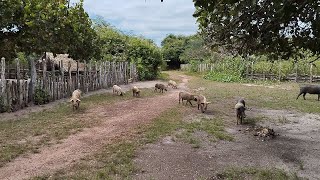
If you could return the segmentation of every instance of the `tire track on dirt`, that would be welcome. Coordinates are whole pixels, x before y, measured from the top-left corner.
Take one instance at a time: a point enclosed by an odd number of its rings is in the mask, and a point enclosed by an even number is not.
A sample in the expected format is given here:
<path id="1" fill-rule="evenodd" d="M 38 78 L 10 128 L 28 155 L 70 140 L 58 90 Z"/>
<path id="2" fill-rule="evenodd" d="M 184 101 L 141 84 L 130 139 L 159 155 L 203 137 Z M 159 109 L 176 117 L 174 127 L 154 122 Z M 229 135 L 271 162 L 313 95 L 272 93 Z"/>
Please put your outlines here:
<path id="1" fill-rule="evenodd" d="M 62 140 L 62 143 L 47 147 L 42 148 L 38 154 L 31 154 L 26 157 L 19 157 L 17 158 L 0 169 L 0 179 L 13 180 L 25 179 L 45 174 L 54 172 L 62 168 L 69 167 L 83 157 L 98 151 L 99 149 L 120 137 L 127 136 L 134 132 L 134 128 L 142 124 L 145 124 L 150 122 L 164 111 L 176 106 L 177 102 L 177 92 L 180 90 L 171 90 L 163 95 L 150 98 L 128 100 L 111 105 L 99 106 L 95 108 L 87 110 L 85 114 L 80 115 L 80 117 L 89 121 L 94 118 L 98 118 L 104 120 L 101 125 L 91 128 L 87 128 L 80 132 L 70 136 L 66 139 Z M 184 79 L 180 86 L 184 86 L 187 81 Z"/>

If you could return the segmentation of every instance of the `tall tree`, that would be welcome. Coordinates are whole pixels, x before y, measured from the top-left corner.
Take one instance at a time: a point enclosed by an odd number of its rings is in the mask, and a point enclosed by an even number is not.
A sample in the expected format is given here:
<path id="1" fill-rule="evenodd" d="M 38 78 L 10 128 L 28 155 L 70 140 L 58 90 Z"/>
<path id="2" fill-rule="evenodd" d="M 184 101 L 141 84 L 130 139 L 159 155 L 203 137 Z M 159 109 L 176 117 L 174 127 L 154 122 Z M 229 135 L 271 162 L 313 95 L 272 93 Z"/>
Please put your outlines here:
<path id="1" fill-rule="evenodd" d="M 101 21 L 100 23 L 95 26 L 95 29 L 100 39 L 101 54 L 103 59 L 109 61 L 123 61 L 127 59 L 128 43 L 128 37 L 115 28 Z"/>
<path id="2" fill-rule="evenodd" d="M 83 0 L 74 6 L 68 7 L 68 0 L 60 0 L 56 1 L 48 0 L 11 0 L 9 1 L 0 1 L 0 49 L 0 55 L 3 56 L 12 57 L 17 52 L 22 51 L 28 54 L 33 53 L 37 53 L 39 54 L 46 51 L 50 51 L 56 53 L 68 53 L 77 58 L 83 59 L 91 57 L 95 54 L 93 51 L 95 43 L 93 43 L 96 36 L 95 32 L 91 27 L 91 21 L 83 8 Z"/>
<path id="3" fill-rule="evenodd" d="M 163 58 L 168 61 L 167 64 L 170 69 L 177 69 L 179 68 L 181 63 L 180 56 L 184 51 L 185 50 L 186 42 L 186 37 L 184 36 L 178 36 L 171 34 L 170 34 L 161 42 L 162 48 Z"/>
<path id="4" fill-rule="evenodd" d="M 143 37 L 129 37 L 128 42 L 128 59 L 132 62 L 136 63 L 138 71 L 139 77 L 142 80 L 146 80 L 155 79 L 159 74 L 160 69 L 159 68 L 163 61 L 159 47 L 157 47 L 155 43 L 154 43 L 148 39 L 144 39 Z"/>
<path id="5" fill-rule="evenodd" d="M 245 0 L 241 1 L 235 0 L 227 0 L 223 1 L 213 0 L 193 0 L 196 8 L 194 15 L 197 19 L 201 32 L 210 46 L 223 46 L 236 52 L 243 55 L 256 53 L 269 54 L 276 56 L 289 57 L 299 49 L 302 48 L 308 49 L 317 54 L 320 54 L 320 9 L 319 11 L 320 1 L 310 0 Z"/>
<path id="6" fill-rule="evenodd" d="M 182 54 L 181 53 L 179 57 L 181 61 L 181 62 L 185 63 L 191 61 L 191 60 L 198 61 L 202 62 L 210 58 L 211 54 L 210 52 L 211 52 L 205 45 L 203 38 L 200 35 L 196 34 L 198 35 L 194 35 L 187 37 L 186 42 L 185 49 Z"/>

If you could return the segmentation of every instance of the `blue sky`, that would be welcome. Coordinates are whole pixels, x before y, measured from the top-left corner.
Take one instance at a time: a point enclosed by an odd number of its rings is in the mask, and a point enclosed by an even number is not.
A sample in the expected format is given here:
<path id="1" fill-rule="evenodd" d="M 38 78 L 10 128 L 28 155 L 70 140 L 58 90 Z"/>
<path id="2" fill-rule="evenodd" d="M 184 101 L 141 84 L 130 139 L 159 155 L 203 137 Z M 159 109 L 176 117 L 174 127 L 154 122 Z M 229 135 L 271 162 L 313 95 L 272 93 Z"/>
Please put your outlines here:
<path id="1" fill-rule="evenodd" d="M 192 0 L 164 0 L 164 2 L 160 2 L 160 0 L 84 0 L 84 7 L 91 17 L 100 16 L 104 18 L 104 20 L 117 28 L 123 31 L 131 34 L 140 35 L 153 40 L 159 45 L 165 36 L 171 33 L 173 34 L 190 35 L 196 33 L 198 27 L 196 23 L 196 19 L 192 17 L 192 15 L 195 9 Z M 77 0 L 71 0 L 71 2 L 77 2 Z"/>

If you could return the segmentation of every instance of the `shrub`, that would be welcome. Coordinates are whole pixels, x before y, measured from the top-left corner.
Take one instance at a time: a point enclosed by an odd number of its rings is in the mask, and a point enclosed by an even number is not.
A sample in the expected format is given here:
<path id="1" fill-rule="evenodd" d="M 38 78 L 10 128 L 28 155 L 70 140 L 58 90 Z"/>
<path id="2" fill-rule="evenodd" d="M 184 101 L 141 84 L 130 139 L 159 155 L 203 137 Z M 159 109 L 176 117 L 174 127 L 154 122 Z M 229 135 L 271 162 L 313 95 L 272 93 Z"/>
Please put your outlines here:
<path id="1" fill-rule="evenodd" d="M 191 60 L 190 63 L 190 71 L 193 72 L 197 72 L 198 70 L 199 61 Z"/>
<path id="2" fill-rule="evenodd" d="M 240 74 L 233 73 L 217 72 L 213 71 L 208 73 L 203 77 L 206 79 L 215 81 L 224 82 L 239 82 L 243 81 L 243 79 Z"/>
<path id="3" fill-rule="evenodd" d="M 35 90 L 34 99 L 34 103 L 37 105 L 45 104 L 49 102 L 50 98 L 49 93 L 41 88 L 39 87 L 38 86 Z"/>
<path id="4" fill-rule="evenodd" d="M 152 80 L 157 78 L 160 73 L 160 68 L 159 68 L 162 64 L 163 63 L 160 49 L 152 42 L 149 41 L 145 39 L 141 39 L 132 37 L 129 39 L 128 52 L 128 58 L 137 65 L 137 69 L 140 81 L 141 80 Z"/>

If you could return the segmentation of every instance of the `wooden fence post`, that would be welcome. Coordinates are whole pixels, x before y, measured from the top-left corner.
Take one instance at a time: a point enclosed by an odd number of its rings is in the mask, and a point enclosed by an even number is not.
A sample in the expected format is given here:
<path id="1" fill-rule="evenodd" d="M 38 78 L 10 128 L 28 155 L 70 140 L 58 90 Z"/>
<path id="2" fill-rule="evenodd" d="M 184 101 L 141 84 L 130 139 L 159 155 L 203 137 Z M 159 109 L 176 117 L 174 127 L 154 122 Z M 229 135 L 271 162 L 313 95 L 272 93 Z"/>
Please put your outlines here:
<path id="1" fill-rule="evenodd" d="M 63 81 L 61 85 L 63 86 L 62 89 L 63 92 L 62 97 L 64 97 L 65 99 L 67 92 L 66 94 L 66 89 L 65 76 L 64 65 L 62 60 L 59 62 L 61 62 L 60 65 L 61 63 L 60 69 L 61 77 L 62 81 Z"/>
<path id="2" fill-rule="evenodd" d="M 84 64 L 85 69 L 84 67 L 84 89 L 87 94 L 88 91 L 88 86 L 87 82 L 88 76 L 88 67 L 86 61 Z"/>
<path id="3" fill-rule="evenodd" d="M 89 62 L 89 70 L 88 68 L 89 76 L 88 81 L 89 87 L 89 91 L 93 90 L 92 89 L 92 83 L 93 85 L 92 78 L 92 64 L 90 60 Z"/>
<path id="4" fill-rule="evenodd" d="M 46 73 L 47 69 L 46 59 L 44 57 L 42 60 L 43 70 L 42 75 L 43 73 L 43 82 L 42 86 L 44 90 L 47 90 L 47 79 L 46 75 L 47 71 Z"/>
<path id="5" fill-rule="evenodd" d="M 80 82 L 79 69 L 79 61 L 77 61 L 77 68 L 76 81 L 76 89 L 80 89 L 79 82 Z"/>
<path id="6" fill-rule="evenodd" d="M 124 76 L 125 84 L 128 84 L 127 72 L 129 72 L 127 70 L 128 66 L 128 62 L 125 62 L 124 72 Z"/>
<path id="7" fill-rule="evenodd" d="M 30 72 L 31 80 L 29 86 L 29 95 L 30 99 L 29 100 L 33 102 L 34 102 L 34 97 L 35 89 L 37 84 L 36 79 L 37 81 L 37 74 L 34 60 L 29 58 L 30 68 L 31 66 Z"/>
<path id="8" fill-rule="evenodd" d="M 251 64 L 251 79 L 253 79 L 253 74 L 254 68 L 253 70 L 254 66 L 254 61 L 252 61 Z"/>
<path id="9" fill-rule="evenodd" d="M 18 58 L 15 59 L 16 63 L 16 72 L 17 88 L 17 97 L 16 95 L 17 101 L 18 106 L 19 104 L 19 110 L 22 106 L 22 102 L 20 84 L 20 62 Z"/>
<path id="10" fill-rule="evenodd" d="M 57 82 L 55 72 L 55 65 L 56 64 L 52 63 L 52 92 L 51 90 L 52 94 L 52 100 L 55 101 L 56 99 L 56 93 L 55 90 L 56 92 L 56 87 L 57 83 L 55 82 Z"/>
<path id="11" fill-rule="evenodd" d="M 279 74 L 278 79 L 279 77 L 279 83 L 281 80 L 281 62 L 279 62 Z"/>
<path id="12" fill-rule="evenodd" d="M 98 62 L 95 62 L 94 65 L 95 70 L 94 71 L 94 83 L 95 81 L 94 90 L 100 89 L 99 88 L 99 83 L 98 68 L 98 64 L 97 66 Z"/>
<path id="13" fill-rule="evenodd" d="M 102 76 L 103 74 L 102 80 L 102 84 L 103 88 L 105 88 L 109 85 L 107 85 L 107 79 L 106 81 L 107 75 L 107 63 L 105 62 L 101 63 L 103 64 L 103 69 L 102 67 L 103 71 L 103 72 Z"/>
<path id="14" fill-rule="evenodd" d="M 313 67 L 313 63 L 310 63 L 310 83 L 312 83 L 313 79 L 313 72 L 312 71 Z"/>
<path id="15" fill-rule="evenodd" d="M 72 91 L 72 84 L 71 69 L 71 61 L 69 61 L 68 64 L 68 77 L 69 75 L 68 82 L 68 96 L 71 95 Z"/>
<path id="16" fill-rule="evenodd" d="M 5 88 L 6 83 L 5 76 L 5 58 L 3 57 L 1 58 L 1 62 L 0 66 L 1 64 L 1 70 L 0 68 L 1 72 L 1 89 L 0 93 L 1 91 L 1 96 L 4 96 L 5 91 L 6 87 Z"/>
<path id="17" fill-rule="evenodd" d="M 248 79 L 249 73 L 249 64 L 250 63 L 246 62 L 246 79 Z"/>
<path id="18" fill-rule="evenodd" d="M 299 81 L 298 80 L 298 61 L 296 57 L 295 58 L 295 72 L 296 70 L 295 75 L 295 82 Z"/>

